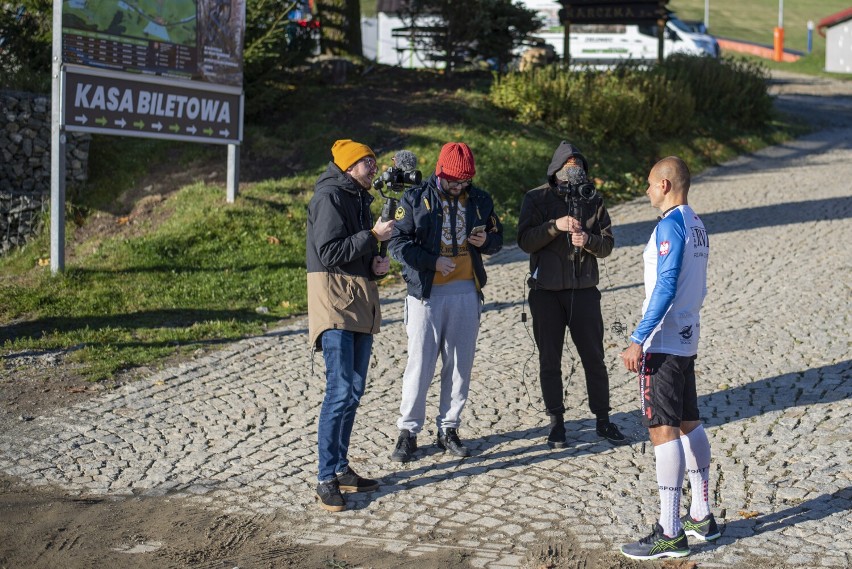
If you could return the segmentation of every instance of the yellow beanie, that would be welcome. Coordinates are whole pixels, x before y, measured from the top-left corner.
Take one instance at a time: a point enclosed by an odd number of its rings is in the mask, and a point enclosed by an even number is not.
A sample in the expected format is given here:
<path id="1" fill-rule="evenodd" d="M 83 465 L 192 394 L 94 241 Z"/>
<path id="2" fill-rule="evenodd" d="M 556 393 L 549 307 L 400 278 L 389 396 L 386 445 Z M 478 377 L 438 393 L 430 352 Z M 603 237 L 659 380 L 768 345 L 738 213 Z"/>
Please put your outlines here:
<path id="1" fill-rule="evenodd" d="M 371 156 L 375 160 L 375 155 L 369 147 L 361 143 L 355 142 L 350 139 L 337 140 L 333 145 L 332 148 L 333 161 L 341 170 L 345 171 L 361 159 L 367 156 Z"/>

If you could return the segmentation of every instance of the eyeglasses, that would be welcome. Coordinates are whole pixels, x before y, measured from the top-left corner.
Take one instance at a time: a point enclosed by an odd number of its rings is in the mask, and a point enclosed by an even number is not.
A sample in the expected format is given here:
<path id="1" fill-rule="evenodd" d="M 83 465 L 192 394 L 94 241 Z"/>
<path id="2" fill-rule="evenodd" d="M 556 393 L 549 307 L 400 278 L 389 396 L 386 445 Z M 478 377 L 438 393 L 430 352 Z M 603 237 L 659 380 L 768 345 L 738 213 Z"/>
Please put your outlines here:
<path id="1" fill-rule="evenodd" d="M 458 188 L 465 188 L 471 185 L 472 179 L 467 180 L 451 181 L 447 180 L 448 187 L 453 189 Z"/>
<path id="2" fill-rule="evenodd" d="M 368 156 L 361 159 L 361 161 L 369 168 L 375 168 L 377 165 L 376 160 L 371 157 Z"/>

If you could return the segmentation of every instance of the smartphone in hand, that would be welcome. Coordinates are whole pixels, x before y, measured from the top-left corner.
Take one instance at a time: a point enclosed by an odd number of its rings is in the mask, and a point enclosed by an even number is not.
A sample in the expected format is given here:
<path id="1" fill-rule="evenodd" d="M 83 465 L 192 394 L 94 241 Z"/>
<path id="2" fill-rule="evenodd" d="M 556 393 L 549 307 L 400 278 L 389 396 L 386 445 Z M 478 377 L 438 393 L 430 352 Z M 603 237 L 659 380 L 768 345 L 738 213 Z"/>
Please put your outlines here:
<path id="1" fill-rule="evenodd" d="M 476 226 L 471 230 L 470 235 L 481 233 L 485 231 L 485 225 L 479 225 L 477 226 Z"/>

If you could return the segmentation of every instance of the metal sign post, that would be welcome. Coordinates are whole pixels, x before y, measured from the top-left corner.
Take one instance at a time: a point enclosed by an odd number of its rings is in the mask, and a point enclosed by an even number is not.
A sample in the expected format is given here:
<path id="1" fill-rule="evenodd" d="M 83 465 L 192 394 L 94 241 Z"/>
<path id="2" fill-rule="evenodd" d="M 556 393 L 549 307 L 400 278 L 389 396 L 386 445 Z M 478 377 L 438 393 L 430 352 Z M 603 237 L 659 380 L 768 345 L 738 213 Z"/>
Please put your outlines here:
<path id="1" fill-rule="evenodd" d="M 64 270 L 64 256 L 65 229 L 64 222 L 65 186 L 65 153 L 66 141 L 61 119 L 62 82 L 61 78 L 62 60 L 62 27 L 62 0 L 54 0 L 53 7 L 52 83 L 51 114 L 51 188 L 50 211 L 50 267 L 53 274 Z"/>

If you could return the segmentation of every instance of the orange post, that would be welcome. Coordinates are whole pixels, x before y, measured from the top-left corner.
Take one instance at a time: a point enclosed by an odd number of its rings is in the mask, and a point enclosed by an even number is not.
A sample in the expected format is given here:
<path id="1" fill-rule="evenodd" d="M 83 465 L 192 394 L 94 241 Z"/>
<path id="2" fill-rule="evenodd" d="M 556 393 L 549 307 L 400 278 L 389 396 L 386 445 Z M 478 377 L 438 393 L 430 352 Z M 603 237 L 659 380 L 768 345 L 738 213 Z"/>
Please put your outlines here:
<path id="1" fill-rule="evenodd" d="M 774 27 L 774 47 L 773 60 L 777 62 L 783 61 L 784 47 L 784 29 L 781 27 Z"/>

